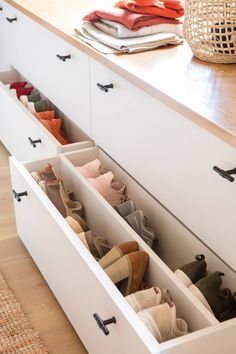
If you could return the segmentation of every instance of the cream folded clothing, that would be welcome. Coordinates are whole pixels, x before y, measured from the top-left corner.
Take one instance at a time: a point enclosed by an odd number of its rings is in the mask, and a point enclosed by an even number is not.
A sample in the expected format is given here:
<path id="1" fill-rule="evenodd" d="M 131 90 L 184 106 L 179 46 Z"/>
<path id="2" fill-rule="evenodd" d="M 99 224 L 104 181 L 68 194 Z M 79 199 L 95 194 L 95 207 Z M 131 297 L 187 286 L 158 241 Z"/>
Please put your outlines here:
<path id="1" fill-rule="evenodd" d="M 128 38 L 145 36 L 160 33 L 173 33 L 180 37 L 184 36 L 183 35 L 183 25 L 181 24 L 176 24 L 162 23 L 154 25 L 148 26 L 146 26 L 134 31 L 129 29 L 123 25 L 117 22 L 106 20 L 99 20 L 101 21 L 94 22 L 93 25 L 102 31 L 117 38 Z"/>
<path id="2" fill-rule="evenodd" d="M 90 39 L 94 39 L 99 42 L 106 46 L 110 47 L 122 53 L 130 53 L 141 52 L 147 50 L 153 49 L 163 45 L 172 44 L 179 44 L 183 42 L 179 37 L 172 33 L 159 33 L 146 36 L 137 37 L 133 38 L 116 38 L 102 31 L 97 28 L 92 24 L 88 22 L 83 22 L 79 28 L 75 29 L 76 34 L 83 40 L 83 36 L 87 37 L 86 33 L 91 36 Z M 89 44 L 93 45 L 92 43 Z"/>

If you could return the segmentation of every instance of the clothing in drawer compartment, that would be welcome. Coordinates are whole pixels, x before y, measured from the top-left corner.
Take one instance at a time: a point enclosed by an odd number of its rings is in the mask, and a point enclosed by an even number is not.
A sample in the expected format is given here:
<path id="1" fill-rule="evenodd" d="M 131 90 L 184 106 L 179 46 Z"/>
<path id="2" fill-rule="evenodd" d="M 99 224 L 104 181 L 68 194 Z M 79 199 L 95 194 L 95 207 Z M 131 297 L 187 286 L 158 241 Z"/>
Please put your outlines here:
<path id="1" fill-rule="evenodd" d="M 6 84 L 9 88 L 18 98 L 35 116 L 59 142 L 63 145 L 69 144 L 70 142 L 61 127 L 62 122 L 60 118 L 55 118 L 55 111 L 50 109 L 50 105 L 48 101 L 42 98 L 39 92 L 38 92 L 25 81 L 21 81 L 19 82 L 15 82 L 11 84 Z"/>
<path id="2" fill-rule="evenodd" d="M 186 264 L 181 267 L 174 272 L 177 276 L 190 290 L 209 311 L 213 313 L 220 322 L 236 317 L 236 293 L 232 293 L 232 291 L 228 288 L 221 288 L 222 282 L 222 277 L 225 274 L 219 271 L 208 274 L 207 269 L 207 265 L 204 255 L 196 255 L 195 261 Z"/>
<path id="3" fill-rule="evenodd" d="M 96 235 L 91 232 L 86 222 L 82 217 L 83 209 L 83 204 L 79 201 L 72 200 L 73 192 L 67 192 L 62 179 L 57 177 L 53 169 L 52 165 L 49 165 L 42 169 L 38 171 L 32 171 L 31 174 L 35 180 L 64 218 L 65 218 L 67 222 L 79 237 L 82 242 L 86 247 L 93 255 L 97 259 L 99 259 L 105 255 L 110 249 L 109 245 L 106 239 L 102 237 Z"/>
<path id="4" fill-rule="evenodd" d="M 67 192 L 62 179 L 57 177 L 51 164 L 40 170 L 31 172 L 32 176 L 56 207 L 91 254 L 94 256 L 98 263 L 123 295 L 126 297 L 128 302 L 157 340 L 161 342 L 186 334 L 188 331 L 188 325 L 184 320 L 176 317 L 176 309 L 175 304 L 171 297 L 168 289 L 161 290 L 158 286 L 154 287 L 146 282 L 144 278 L 148 265 L 149 256 L 147 252 L 139 249 L 138 241 L 129 241 L 118 244 L 111 248 L 108 242 L 104 237 L 100 237 L 90 230 L 89 226 L 83 217 L 83 207 L 81 202 L 72 199 L 72 193 Z M 135 204 L 131 201 L 131 205 Z"/>
<path id="5" fill-rule="evenodd" d="M 130 200 L 126 190 L 124 189 L 126 188 L 124 183 L 116 178 L 112 172 L 107 170 L 106 168 L 102 168 L 100 159 L 95 159 L 82 166 L 77 166 L 77 168 L 82 175 L 88 179 L 88 180 L 94 187 L 114 208 L 142 238 L 151 248 L 154 241 L 157 241 L 154 231 L 147 225 L 147 221 L 144 215 L 142 210 L 136 210 L 136 207 L 134 201 Z"/>

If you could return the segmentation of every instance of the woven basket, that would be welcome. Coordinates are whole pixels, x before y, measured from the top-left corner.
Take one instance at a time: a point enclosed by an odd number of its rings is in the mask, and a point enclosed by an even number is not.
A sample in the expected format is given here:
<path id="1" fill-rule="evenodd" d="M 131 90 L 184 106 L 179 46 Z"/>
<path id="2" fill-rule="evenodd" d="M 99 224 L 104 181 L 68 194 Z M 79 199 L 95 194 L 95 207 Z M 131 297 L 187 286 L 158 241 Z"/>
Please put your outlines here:
<path id="1" fill-rule="evenodd" d="M 236 1 L 228 0 L 185 0 L 186 13 L 184 23 L 184 36 L 195 56 L 200 59 L 205 61 L 219 63 L 236 63 Z"/>

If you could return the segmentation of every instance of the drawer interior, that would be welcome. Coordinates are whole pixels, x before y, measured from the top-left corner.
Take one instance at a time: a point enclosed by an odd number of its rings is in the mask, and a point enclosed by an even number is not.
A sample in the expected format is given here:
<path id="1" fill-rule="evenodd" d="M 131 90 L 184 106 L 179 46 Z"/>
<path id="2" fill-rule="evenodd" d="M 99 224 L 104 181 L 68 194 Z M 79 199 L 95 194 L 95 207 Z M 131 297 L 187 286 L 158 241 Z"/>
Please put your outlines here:
<path id="1" fill-rule="evenodd" d="M 224 273 L 223 282 L 223 287 L 228 287 L 235 291 L 236 287 L 236 275 L 234 270 L 233 270 L 184 225 L 159 202 L 151 195 L 136 181 L 132 178 L 114 161 L 98 147 L 96 148 L 89 148 L 82 151 L 64 155 L 75 166 L 81 166 L 88 162 L 97 158 L 102 161 L 102 166 L 113 171 L 115 175 L 119 178 L 126 184 L 129 197 L 135 202 L 137 208 L 143 209 L 144 214 L 147 218 L 149 224 L 155 232 L 158 238 L 158 242 L 154 251 L 165 263 L 173 272 L 183 265 L 194 260 L 195 255 L 200 254 L 204 254 L 206 258 L 208 274 L 216 271 L 220 271 Z M 188 252 L 182 252 L 185 245 Z"/>
<path id="2" fill-rule="evenodd" d="M 89 183 L 77 170 L 69 160 L 73 160 L 75 162 L 79 161 L 79 151 L 75 152 L 71 152 L 55 158 L 51 158 L 41 161 L 28 162 L 24 164 L 28 171 L 38 170 L 43 168 L 49 163 L 53 165 L 56 175 L 62 177 L 67 190 L 73 191 L 75 199 L 81 201 L 84 207 L 84 217 L 90 228 L 93 232 L 106 238 L 111 246 L 131 240 L 135 240 L 139 243 L 140 249 L 146 251 L 149 256 L 149 261 L 147 270 L 144 280 L 151 285 L 155 285 L 163 289 L 169 289 L 173 299 L 176 305 L 178 317 L 185 319 L 188 323 L 190 332 L 204 329 L 219 322 L 209 313 L 202 304 L 198 302 L 195 298 L 183 285 L 164 262 L 154 253 L 119 215 L 94 189 Z M 81 161 L 86 159 L 85 155 L 100 150 L 95 148 L 93 149 L 86 149 L 81 156 Z M 107 158 L 107 165 L 103 165 L 109 168 L 113 163 L 108 156 Z M 117 171 L 113 170 L 118 175 L 119 166 L 117 166 Z M 105 164 L 105 154 L 103 160 Z"/>
<path id="3" fill-rule="evenodd" d="M 55 117 L 61 118 L 62 124 L 61 128 L 70 142 L 69 144 L 63 145 L 55 138 L 52 135 L 42 124 L 42 129 L 45 129 L 52 138 L 56 140 L 57 144 L 61 147 L 63 152 L 69 151 L 68 145 L 74 145 L 74 149 L 80 146 L 75 143 L 85 142 L 90 140 L 91 143 L 87 146 L 93 145 L 90 139 L 72 120 L 61 111 L 41 92 L 22 75 L 16 70 L 12 69 L 12 70 L 0 72 L 0 80 L 4 85 L 12 83 L 18 81 L 27 81 L 30 85 L 34 87 L 35 91 L 40 92 L 41 97 L 49 102 L 49 109 L 55 111 Z M 37 118 L 28 110 L 29 114 L 31 115 L 33 120 L 37 121 Z M 24 106 L 19 99 L 19 103 L 23 108 Z"/>

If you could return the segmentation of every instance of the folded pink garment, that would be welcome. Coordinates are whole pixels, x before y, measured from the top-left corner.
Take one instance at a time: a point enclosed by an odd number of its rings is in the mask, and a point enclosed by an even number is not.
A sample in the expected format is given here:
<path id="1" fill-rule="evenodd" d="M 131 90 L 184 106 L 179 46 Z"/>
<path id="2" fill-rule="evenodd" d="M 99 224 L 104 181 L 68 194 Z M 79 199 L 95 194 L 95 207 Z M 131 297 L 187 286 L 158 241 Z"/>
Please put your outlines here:
<path id="1" fill-rule="evenodd" d="M 143 14 L 149 14 L 170 18 L 178 18 L 183 16 L 184 14 L 184 6 L 182 2 L 181 1 L 173 0 L 121 0 L 116 3 L 115 7 L 126 9 L 136 13 Z"/>
<path id="2" fill-rule="evenodd" d="M 105 20 L 109 20 L 118 22 L 122 24 L 131 30 L 137 30 L 143 27 L 157 24 L 162 23 L 174 24 L 178 24 L 183 23 L 176 19 L 172 19 L 158 16 L 154 15 L 140 14 L 134 13 L 125 9 L 113 8 L 109 11 L 103 10 L 96 10 L 87 15 L 83 19 L 84 21 L 95 22 L 103 19 Z"/>

